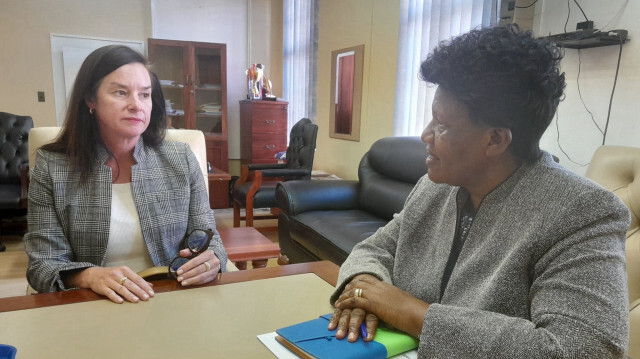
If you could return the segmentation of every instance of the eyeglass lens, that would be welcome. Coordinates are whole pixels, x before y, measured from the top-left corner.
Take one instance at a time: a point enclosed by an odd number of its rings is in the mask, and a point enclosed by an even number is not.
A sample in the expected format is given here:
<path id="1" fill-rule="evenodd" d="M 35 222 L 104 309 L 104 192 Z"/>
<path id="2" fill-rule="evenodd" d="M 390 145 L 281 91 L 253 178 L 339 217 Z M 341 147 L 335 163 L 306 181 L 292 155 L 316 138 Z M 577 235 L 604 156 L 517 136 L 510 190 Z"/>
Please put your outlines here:
<path id="1" fill-rule="evenodd" d="M 198 255 L 206 249 L 213 234 L 213 232 L 196 229 L 191 232 L 183 243 L 191 251 L 193 255 Z M 186 257 L 182 257 L 178 256 L 172 260 L 169 266 L 169 271 L 170 275 L 174 278 L 178 278 L 177 271 L 178 269 L 189 261 L 192 258 Z"/>
<path id="2" fill-rule="evenodd" d="M 190 259 L 191 258 L 179 257 L 175 257 L 170 264 L 169 269 L 170 274 L 173 278 L 177 278 L 178 277 L 177 272 L 178 269 L 183 265 L 187 263 Z"/>
<path id="3" fill-rule="evenodd" d="M 193 230 L 187 239 L 187 247 L 194 253 L 199 253 L 203 250 L 206 245 L 209 238 L 210 237 L 208 233 L 202 230 Z"/>

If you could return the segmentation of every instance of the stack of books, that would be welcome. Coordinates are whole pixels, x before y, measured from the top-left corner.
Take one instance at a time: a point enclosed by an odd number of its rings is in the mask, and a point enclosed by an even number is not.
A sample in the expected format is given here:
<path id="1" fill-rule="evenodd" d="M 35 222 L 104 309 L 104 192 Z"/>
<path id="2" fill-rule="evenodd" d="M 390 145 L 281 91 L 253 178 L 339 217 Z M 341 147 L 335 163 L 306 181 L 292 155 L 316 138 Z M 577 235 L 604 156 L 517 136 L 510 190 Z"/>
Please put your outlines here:
<path id="1" fill-rule="evenodd" d="M 211 103 L 207 103 L 199 106 L 198 105 L 197 111 L 198 113 L 210 115 L 219 115 L 221 111 L 221 104 Z"/>

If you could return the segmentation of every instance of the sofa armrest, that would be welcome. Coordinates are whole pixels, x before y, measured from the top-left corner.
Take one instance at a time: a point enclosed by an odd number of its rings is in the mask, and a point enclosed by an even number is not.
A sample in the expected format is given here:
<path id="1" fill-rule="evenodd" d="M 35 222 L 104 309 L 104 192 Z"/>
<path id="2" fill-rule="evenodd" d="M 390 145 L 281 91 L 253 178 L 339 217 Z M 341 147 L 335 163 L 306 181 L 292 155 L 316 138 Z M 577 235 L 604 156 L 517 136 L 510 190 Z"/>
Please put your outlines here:
<path id="1" fill-rule="evenodd" d="M 278 183 L 276 190 L 276 201 L 280 209 L 288 215 L 296 215 L 304 212 L 326 210 L 341 210 L 354 209 L 358 207 L 358 200 L 359 184 L 357 181 L 329 180 L 325 181 L 303 180 L 295 180 Z"/>

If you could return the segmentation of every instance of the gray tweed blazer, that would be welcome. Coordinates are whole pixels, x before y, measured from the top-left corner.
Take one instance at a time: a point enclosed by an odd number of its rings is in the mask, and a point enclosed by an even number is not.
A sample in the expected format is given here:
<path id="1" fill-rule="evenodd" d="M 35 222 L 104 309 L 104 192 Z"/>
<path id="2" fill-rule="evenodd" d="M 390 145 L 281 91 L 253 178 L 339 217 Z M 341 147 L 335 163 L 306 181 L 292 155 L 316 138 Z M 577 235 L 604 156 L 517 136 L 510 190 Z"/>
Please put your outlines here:
<path id="1" fill-rule="evenodd" d="M 353 276 L 360 273 L 370 273 L 431 304 L 425 315 L 418 352 L 421 358 L 619 358 L 624 356 L 628 345 L 628 303 L 625 267 L 625 233 L 630 221 L 628 210 L 617 197 L 589 180 L 573 174 L 554 162 L 546 152 L 537 163 L 522 166 L 509 178 L 486 196 L 480 206 L 444 293 L 440 293 L 441 278 L 450 253 L 456 226 L 458 187 L 433 183 L 426 176 L 417 184 L 402 210 L 390 223 L 356 246 L 341 268 L 337 288 L 331 299 L 332 304 Z"/>
<path id="2" fill-rule="evenodd" d="M 97 159 L 93 173 L 85 184 L 80 182 L 78 173 L 71 171 L 66 155 L 42 150 L 38 150 L 31 172 L 28 207 L 28 232 L 25 236 L 25 245 L 29 259 L 27 278 L 31 286 L 39 292 L 65 290 L 59 272 L 93 266 L 100 266 L 105 257 L 110 226 L 112 175 L 111 168 L 105 165 L 108 155 L 104 150 Z M 140 222 L 143 237 L 154 266 L 166 266 L 177 254 L 180 241 L 187 232 L 193 229 L 215 229 L 215 219 L 209 203 L 202 173 L 196 158 L 187 144 L 165 140 L 157 149 L 146 147 L 140 139 L 134 150 L 134 157 L 137 162 L 132 168 L 132 190 Z M 221 261 L 221 267 L 226 268 L 227 255 L 217 231 L 210 247 Z"/>

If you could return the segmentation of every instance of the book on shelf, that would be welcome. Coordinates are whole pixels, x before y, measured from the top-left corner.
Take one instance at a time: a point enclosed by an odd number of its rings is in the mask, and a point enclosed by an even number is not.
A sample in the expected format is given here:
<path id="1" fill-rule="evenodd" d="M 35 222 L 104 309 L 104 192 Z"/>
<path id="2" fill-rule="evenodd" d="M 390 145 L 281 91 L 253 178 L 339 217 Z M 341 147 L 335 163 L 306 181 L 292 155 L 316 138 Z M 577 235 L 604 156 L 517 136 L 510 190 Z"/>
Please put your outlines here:
<path id="1" fill-rule="evenodd" d="M 199 105 L 197 108 L 197 112 L 200 113 L 215 115 L 220 113 L 222 109 L 222 105 L 218 103 L 204 103 L 206 104 Z"/>

